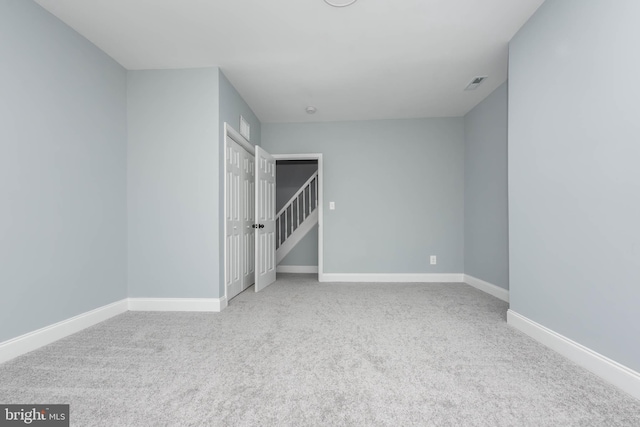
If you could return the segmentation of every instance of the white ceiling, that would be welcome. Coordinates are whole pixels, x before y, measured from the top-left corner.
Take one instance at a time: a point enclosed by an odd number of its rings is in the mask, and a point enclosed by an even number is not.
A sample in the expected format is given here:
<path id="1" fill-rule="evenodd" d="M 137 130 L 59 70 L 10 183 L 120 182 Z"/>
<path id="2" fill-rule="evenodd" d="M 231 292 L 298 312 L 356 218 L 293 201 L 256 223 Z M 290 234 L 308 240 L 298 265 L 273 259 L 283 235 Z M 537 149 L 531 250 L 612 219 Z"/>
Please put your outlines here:
<path id="1" fill-rule="evenodd" d="M 347 8 L 332 8 L 322 0 L 35 0 L 41 5 L 95 44 L 128 69 L 184 68 L 219 66 L 263 122 L 292 122 L 462 116 L 506 80 L 508 41 L 545 0 L 360 0 Z M 481 75 L 490 76 L 476 91 L 462 91 L 472 78 Z M 317 107 L 316 115 L 308 115 L 304 110 L 308 104 Z"/>

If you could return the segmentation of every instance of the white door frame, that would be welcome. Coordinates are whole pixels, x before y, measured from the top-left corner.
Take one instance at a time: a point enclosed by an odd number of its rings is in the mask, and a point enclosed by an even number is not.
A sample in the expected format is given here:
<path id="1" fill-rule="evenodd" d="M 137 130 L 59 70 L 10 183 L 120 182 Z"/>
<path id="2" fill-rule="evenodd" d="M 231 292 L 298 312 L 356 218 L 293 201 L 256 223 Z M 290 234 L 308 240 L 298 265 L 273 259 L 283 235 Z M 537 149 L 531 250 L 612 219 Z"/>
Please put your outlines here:
<path id="1" fill-rule="evenodd" d="M 226 214 L 227 212 L 227 170 L 226 168 L 227 164 L 226 160 L 227 150 L 227 138 L 231 139 L 238 144 L 250 154 L 255 156 L 255 147 L 250 143 L 226 122 L 224 124 L 224 134 L 223 155 L 222 159 L 223 165 L 223 211 L 224 215 L 222 219 L 223 223 L 223 232 L 222 237 L 223 243 L 223 264 L 222 262 L 223 277 L 224 299 L 228 302 L 227 288 L 226 283 L 226 276 L 228 272 L 226 271 L 227 253 L 226 243 L 224 240 L 227 234 Z"/>
<path id="2" fill-rule="evenodd" d="M 250 153 L 255 155 L 255 146 L 253 145 L 242 136 L 230 125 L 226 122 L 224 122 L 225 146 L 226 148 L 226 135 L 232 139 Z"/>
<path id="3" fill-rule="evenodd" d="M 323 281 L 323 232 L 324 228 L 323 223 L 323 153 L 309 153 L 305 154 L 271 154 L 277 160 L 317 160 L 318 166 L 318 246 L 318 281 Z"/>

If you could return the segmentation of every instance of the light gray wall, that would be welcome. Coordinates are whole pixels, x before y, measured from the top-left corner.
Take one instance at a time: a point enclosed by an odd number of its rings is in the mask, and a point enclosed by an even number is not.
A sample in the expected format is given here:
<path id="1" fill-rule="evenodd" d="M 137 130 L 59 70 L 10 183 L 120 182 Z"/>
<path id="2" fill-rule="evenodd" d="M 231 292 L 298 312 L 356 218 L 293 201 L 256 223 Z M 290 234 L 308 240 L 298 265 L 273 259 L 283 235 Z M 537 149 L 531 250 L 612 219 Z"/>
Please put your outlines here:
<path id="1" fill-rule="evenodd" d="M 508 228 L 507 185 L 507 86 L 505 82 L 464 117 L 465 135 L 465 149 L 464 258 L 464 272 L 472 276 L 508 290 Z"/>
<path id="2" fill-rule="evenodd" d="M 276 212 L 280 211 L 282 208 L 300 188 L 318 169 L 317 161 L 278 161 L 276 167 Z M 291 251 L 278 265 L 314 266 L 318 266 L 318 228 L 317 226 L 312 229 L 307 234 Z"/>
<path id="3" fill-rule="evenodd" d="M 261 145 L 261 123 L 246 102 L 220 70 L 218 79 L 219 95 L 219 139 L 217 168 L 218 172 L 218 211 L 217 228 L 219 236 L 224 236 L 224 147 L 224 122 L 229 123 L 233 129 L 239 132 L 240 128 L 240 115 L 250 124 L 250 142 L 254 145 Z M 218 271 L 218 291 L 220 296 L 224 295 L 225 291 L 224 286 L 224 267 L 223 263 L 224 245 L 224 237 L 218 238 L 218 251 L 220 255 L 216 262 L 219 264 Z"/>
<path id="4" fill-rule="evenodd" d="M 640 371 L 640 287 L 637 282 L 640 269 L 640 170 L 637 163 L 640 158 L 640 121 L 638 117 L 640 61 L 638 53 L 640 2 L 634 0 L 604 1 L 546 1 L 510 43 L 509 84 L 509 149 L 510 295 L 513 310 L 636 371 Z"/>
<path id="5" fill-rule="evenodd" d="M 261 123 L 257 117 L 232 84 L 231 84 L 222 71 L 219 71 L 219 109 L 220 131 L 221 140 L 223 143 L 224 131 L 224 122 L 228 122 L 238 133 L 240 129 L 240 116 L 242 115 L 249 123 L 251 127 L 250 132 L 250 142 L 254 145 L 260 145 L 261 141 Z"/>
<path id="6" fill-rule="evenodd" d="M 0 15 L 0 201 L 0 342 L 66 319 L 127 297 L 126 273 L 126 71 L 93 45 L 33 2 L 21 0 L 0 0 Z"/>
<path id="7" fill-rule="evenodd" d="M 219 183 L 218 68 L 204 68 L 203 69 L 128 71 L 128 112 L 129 134 L 128 155 L 128 271 L 129 293 L 130 297 L 173 297 L 194 298 L 219 297 L 220 256 L 219 209 Z"/>
<path id="8" fill-rule="evenodd" d="M 263 124 L 262 131 L 263 146 L 272 153 L 323 153 L 324 175 L 324 273 L 461 273 L 463 269 L 463 203 L 464 131 L 462 118 L 427 119 L 285 124 Z M 429 265 L 428 255 L 438 255 L 438 265 Z M 336 211 L 328 210 L 328 201 L 336 201 Z"/>

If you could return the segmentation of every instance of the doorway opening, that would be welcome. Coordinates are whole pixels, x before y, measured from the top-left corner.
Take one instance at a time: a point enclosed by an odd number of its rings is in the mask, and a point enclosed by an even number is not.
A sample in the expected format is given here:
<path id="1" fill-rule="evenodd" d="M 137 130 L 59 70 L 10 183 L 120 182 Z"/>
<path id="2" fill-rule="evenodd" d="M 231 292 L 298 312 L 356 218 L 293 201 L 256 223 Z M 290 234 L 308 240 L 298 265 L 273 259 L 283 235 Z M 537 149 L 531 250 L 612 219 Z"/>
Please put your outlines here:
<path id="1" fill-rule="evenodd" d="M 309 154 L 273 154 L 276 161 L 276 193 L 277 273 L 311 273 L 318 274 L 319 280 L 323 270 L 322 254 L 323 240 L 323 201 L 322 181 L 323 175 L 322 154 L 316 153 Z"/>

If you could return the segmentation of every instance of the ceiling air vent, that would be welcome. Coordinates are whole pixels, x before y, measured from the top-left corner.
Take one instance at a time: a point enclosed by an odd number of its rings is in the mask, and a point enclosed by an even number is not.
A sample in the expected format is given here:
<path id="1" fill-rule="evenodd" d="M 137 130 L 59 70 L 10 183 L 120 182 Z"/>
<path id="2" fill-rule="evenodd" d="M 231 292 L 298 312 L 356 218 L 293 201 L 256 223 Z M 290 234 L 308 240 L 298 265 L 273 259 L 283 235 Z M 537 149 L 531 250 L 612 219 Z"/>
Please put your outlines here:
<path id="1" fill-rule="evenodd" d="M 474 90 L 488 77 L 486 76 L 478 76 L 473 78 L 471 82 L 466 86 L 465 90 Z"/>

